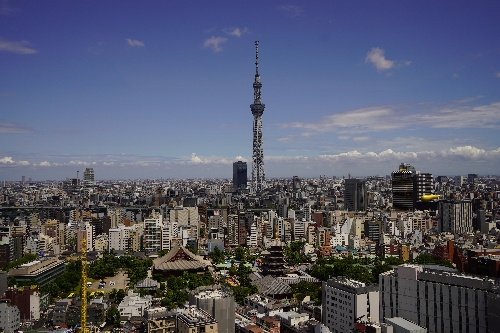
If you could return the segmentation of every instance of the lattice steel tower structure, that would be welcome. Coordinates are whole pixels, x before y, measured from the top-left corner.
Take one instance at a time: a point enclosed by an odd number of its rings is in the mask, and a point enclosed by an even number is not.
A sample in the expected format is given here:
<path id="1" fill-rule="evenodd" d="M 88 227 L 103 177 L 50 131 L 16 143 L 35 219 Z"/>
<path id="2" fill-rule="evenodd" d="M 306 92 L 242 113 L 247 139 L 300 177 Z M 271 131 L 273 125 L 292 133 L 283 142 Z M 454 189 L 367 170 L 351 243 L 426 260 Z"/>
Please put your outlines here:
<path id="1" fill-rule="evenodd" d="M 260 193 L 266 186 L 265 180 L 263 147 L 262 130 L 262 116 L 265 106 L 261 101 L 261 90 L 262 84 L 260 80 L 260 76 L 258 70 L 258 41 L 255 41 L 256 53 L 256 72 L 253 85 L 254 91 L 254 103 L 250 105 L 251 110 L 254 117 L 253 126 L 253 144 L 252 167 L 252 171 L 251 192 L 255 194 Z"/>

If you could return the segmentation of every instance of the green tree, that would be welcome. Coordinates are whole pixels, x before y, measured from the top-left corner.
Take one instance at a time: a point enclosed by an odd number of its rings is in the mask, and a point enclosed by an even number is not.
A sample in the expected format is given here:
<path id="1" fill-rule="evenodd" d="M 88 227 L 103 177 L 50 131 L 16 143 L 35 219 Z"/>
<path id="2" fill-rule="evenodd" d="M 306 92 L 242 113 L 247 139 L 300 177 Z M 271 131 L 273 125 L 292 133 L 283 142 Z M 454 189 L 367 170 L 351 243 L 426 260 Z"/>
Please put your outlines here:
<path id="1" fill-rule="evenodd" d="M 258 293 L 258 287 L 254 285 L 250 285 L 249 287 L 239 286 L 235 286 L 232 288 L 233 292 L 233 295 L 235 300 L 238 304 L 243 305 L 245 297 L 251 295 Z"/>
<path id="2" fill-rule="evenodd" d="M 209 254 L 209 256 L 212 260 L 214 264 L 219 264 L 224 262 L 225 256 L 224 258 L 224 253 L 220 250 L 218 246 L 216 246 L 213 251 Z"/>
<path id="3" fill-rule="evenodd" d="M 126 294 L 125 290 L 123 289 L 119 289 L 116 294 L 115 298 L 115 302 L 118 304 L 120 304 L 123 299 L 125 298 Z"/>
<path id="4" fill-rule="evenodd" d="M 296 284 L 291 286 L 295 298 L 299 294 L 304 294 L 310 296 L 313 301 L 317 303 L 321 303 L 321 287 L 320 287 L 314 283 L 306 281 L 300 281 L 300 282 Z"/>
<path id="5" fill-rule="evenodd" d="M 198 250 L 194 247 L 191 245 L 186 245 L 186 249 L 190 251 L 191 252 L 196 255 L 198 254 Z"/>
<path id="6" fill-rule="evenodd" d="M 387 264 L 383 264 L 379 263 L 380 264 L 377 264 L 373 267 L 371 272 L 374 278 L 375 282 L 379 283 L 378 282 L 379 278 L 379 275 L 385 272 L 392 270 L 392 266 L 391 266 Z"/>
<path id="7" fill-rule="evenodd" d="M 11 268 L 15 267 L 28 263 L 37 259 L 38 259 L 38 256 L 35 254 L 27 253 L 29 254 L 25 254 L 21 259 L 11 262 L 7 263 L 3 266 L 3 270 L 5 271 L 9 271 Z"/>
<path id="8" fill-rule="evenodd" d="M 385 264 L 395 266 L 403 264 L 404 262 L 403 260 L 397 257 L 387 256 L 389 257 L 385 257 L 384 260 Z"/>
<path id="9" fill-rule="evenodd" d="M 236 247 L 234 251 L 236 261 L 237 260 L 241 260 L 239 261 L 245 260 L 245 249 L 241 247 Z"/>
<path id="10" fill-rule="evenodd" d="M 106 322 L 113 325 L 115 327 L 120 327 L 121 323 L 121 318 L 120 313 L 117 307 L 113 306 L 112 306 L 107 310 L 106 315 Z"/>

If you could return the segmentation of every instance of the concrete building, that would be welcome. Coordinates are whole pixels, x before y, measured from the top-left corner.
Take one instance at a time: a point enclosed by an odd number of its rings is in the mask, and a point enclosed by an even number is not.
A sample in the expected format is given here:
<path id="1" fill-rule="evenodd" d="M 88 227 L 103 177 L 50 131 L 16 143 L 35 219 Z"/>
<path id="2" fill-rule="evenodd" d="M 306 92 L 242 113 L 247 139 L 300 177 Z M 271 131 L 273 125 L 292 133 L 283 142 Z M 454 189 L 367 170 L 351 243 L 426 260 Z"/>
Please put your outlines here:
<path id="1" fill-rule="evenodd" d="M 427 333 L 427 329 L 420 326 L 412 322 L 400 317 L 397 317 L 393 318 L 385 318 L 385 323 L 393 327 L 393 333 Z"/>
<path id="2" fill-rule="evenodd" d="M 147 309 L 144 316 L 147 320 L 147 324 L 146 333 L 176 333 L 177 319 L 177 313 L 170 311 L 163 307 L 155 308 Z"/>
<path id="3" fill-rule="evenodd" d="M 429 333 L 462 332 L 476 333 L 483 332 L 497 332 L 500 325 L 500 289 L 493 279 L 455 273 L 453 269 L 437 266 L 426 267 L 417 265 L 405 265 L 397 266 L 393 271 L 385 272 L 379 276 L 380 295 L 380 318 L 401 317 L 427 329 Z"/>
<path id="4" fill-rule="evenodd" d="M 64 272 L 65 268 L 65 260 L 60 260 L 54 257 L 48 257 L 43 259 L 33 261 L 11 269 L 8 273 L 8 277 L 13 277 L 19 281 L 28 282 L 32 280 L 36 281 L 38 285 L 42 286 L 48 283 Z"/>
<path id="5" fill-rule="evenodd" d="M 177 333 L 218 333 L 218 324 L 216 320 L 209 314 L 205 311 L 201 309 L 196 308 L 195 306 L 188 307 L 190 308 L 180 310 L 178 314 L 177 321 Z"/>
<path id="6" fill-rule="evenodd" d="M 137 294 L 133 294 L 125 297 L 120 303 L 118 307 L 120 312 L 121 320 L 129 320 L 135 316 L 143 316 L 145 310 L 151 307 L 152 301 L 152 296 L 148 295 L 142 297 Z"/>
<path id="7" fill-rule="evenodd" d="M 473 216 L 472 211 L 472 203 L 469 201 L 460 201 L 444 200 L 439 202 L 439 215 L 438 232 L 449 232 L 455 234 L 461 234 L 473 231 L 472 220 Z"/>
<path id="8" fill-rule="evenodd" d="M 10 288 L 5 292 L 5 297 L 11 301 L 11 304 L 17 306 L 20 312 L 20 316 L 21 320 L 25 321 L 29 321 L 33 319 L 37 320 L 40 319 L 40 315 L 41 311 L 45 310 L 48 305 L 49 295 L 45 294 L 41 294 L 36 286 L 25 286 L 18 288 Z"/>
<path id="9" fill-rule="evenodd" d="M 351 332 L 355 325 L 358 318 L 370 318 L 374 321 L 379 321 L 379 290 L 377 285 L 371 285 L 342 277 L 337 277 L 322 283 L 322 290 L 322 322 L 330 329 L 332 333 L 344 333 Z"/>
<path id="10" fill-rule="evenodd" d="M 212 287 L 208 286 L 209 287 L 200 287 L 190 292 L 189 301 L 190 305 L 195 305 L 199 308 L 205 311 L 213 317 L 214 317 L 218 324 L 218 333 L 235 333 L 235 303 L 232 291 L 228 288 L 223 288 L 219 286 Z"/>
<path id="11" fill-rule="evenodd" d="M 83 185 L 86 187 L 91 187 L 95 185 L 94 176 L 94 172 L 93 168 L 87 168 L 84 170 L 83 177 Z"/>
<path id="12" fill-rule="evenodd" d="M 163 220 L 162 216 L 159 212 L 153 211 L 150 217 L 149 217 L 144 220 L 144 248 L 146 252 L 158 252 L 162 249 L 161 245 L 161 241 Z"/>
<path id="13" fill-rule="evenodd" d="M 16 333 L 20 326 L 20 314 L 19 310 L 16 306 L 12 306 L 8 301 L 2 300 L 0 303 L 0 331 L 3 331 L 5 333 Z"/>

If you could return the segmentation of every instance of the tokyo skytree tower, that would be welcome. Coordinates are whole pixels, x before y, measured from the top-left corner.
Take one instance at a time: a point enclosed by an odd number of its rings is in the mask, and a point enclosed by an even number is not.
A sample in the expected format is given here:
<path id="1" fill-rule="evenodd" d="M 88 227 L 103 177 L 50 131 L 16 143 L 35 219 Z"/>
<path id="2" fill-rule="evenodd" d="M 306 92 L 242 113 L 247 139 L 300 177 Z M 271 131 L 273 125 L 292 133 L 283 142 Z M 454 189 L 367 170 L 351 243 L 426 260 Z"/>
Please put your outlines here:
<path id="1" fill-rule="evenodd" d="M 255 41 L 256 51 L 256 72 L 253 85 L 254 91 L 254 103 L 250 105 L 251 110 L 254 117 L 253 126 L 253 144 L 252 167 L 252 171 L 251 192 L 255 194 L 262 192 L 266 188 L 264 168 L 263 142 L 262 135 L 262 115 L 266 104 L 261 103 L 261 90 L 262 84 L 260 81 L 260 76 L 258 70 L 258 41 Z"/>

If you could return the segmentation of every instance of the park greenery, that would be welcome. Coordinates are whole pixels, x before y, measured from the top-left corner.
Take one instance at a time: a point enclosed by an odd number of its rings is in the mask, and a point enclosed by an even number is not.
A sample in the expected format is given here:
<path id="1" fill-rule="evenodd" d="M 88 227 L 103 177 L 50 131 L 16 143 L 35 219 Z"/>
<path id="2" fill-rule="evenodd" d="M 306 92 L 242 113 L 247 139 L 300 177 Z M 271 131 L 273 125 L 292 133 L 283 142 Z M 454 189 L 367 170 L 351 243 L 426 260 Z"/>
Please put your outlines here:
<path id="1" fill-rule="evenodd" d="M 384 258 L 378 257 L 373 260 L 349 257 L 343 258 L 321 258 L 316 261 L 309 271 L 312 276 L 317 278 L 322 281 L 326 281 L 330 278 L 339 276 L 343 276 L 352 279 L 366 283 L 378 283 L 380 274 L 392 270 L 394 266 L 401 265 L 404 261 L 396 257 L 388 257 Z M 447 260 L 436 259 L 429 254 L 420 254 L 411 262 L 415 264 L 426 265 L 432 264 L 454 268 L 453 264 Z"/>
<path id="2" fill-rule="evenodd" d="M 308 261 L 306 255 L 302 254 L 301 253 L 302 248 L 304 247 L 305 241 L 293 241 L 286 245 L 285 244 L 284 250 L 285 258 L 288 264 L 293 266 Z"/>
<path id="3" fill-rule="evenodd" d="M 184 271 L 181 276 L 170 276 L 165 279 L 158 275 L 154 275 L 156 280 L 162 282 L 166 282 L 166 291 L 164 291 L 162 300 L 161 301 L 161 305 L 172 309 L 184 304 L 189 298 L 189 291 L 201 286 L 213 285 L 214 280 L 210 273 L 206 272 L 202 275 L 191 273 Z"/>
<path id="4" fill-rule="evenodd" d="M 118 274 L 119 270 L 125 270 L 127 273 L 130 280 L 130 286 L 134 285 L 139 281 L 147 277 L 148 268 L 153 264 L 151 259 L 138 259 L 133 256 L 129 255 L 118 257 L 115 255 L 113 250 L 109 251 L 105 250 L 103 253 L 103 257 L 92 262 L 88 269 L 88 277 L 95 279 L 102 280 L 106 277 L 112 277 Z"/>
<path id="5" fill-rule="evenodd" d="M 65 268 L 64 273 L 56 278 L 51 282 L 45 285 L 40 288 L 41 292 L 49 293 L 51 297 L 55 297 L 65 295 L 78 289 L 79 289 L 81 281 L 81 270 L 82 264 L 81 260 L 74 260 L 68 262 Z"/>
<path id="6" fill-rule="evenodd" d="M 321 290 L 321 286 L 312 282 L 306 281 L 300 281 L 299 283 L 292 285 L 291 284 L 292 292 L 295 299 L 299 295 L 304 294 L 308 296 L 310 296 L 311 300 L 320 305 L 322 296 Z"/>

